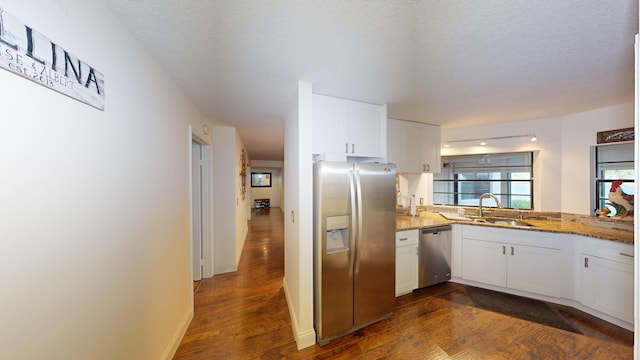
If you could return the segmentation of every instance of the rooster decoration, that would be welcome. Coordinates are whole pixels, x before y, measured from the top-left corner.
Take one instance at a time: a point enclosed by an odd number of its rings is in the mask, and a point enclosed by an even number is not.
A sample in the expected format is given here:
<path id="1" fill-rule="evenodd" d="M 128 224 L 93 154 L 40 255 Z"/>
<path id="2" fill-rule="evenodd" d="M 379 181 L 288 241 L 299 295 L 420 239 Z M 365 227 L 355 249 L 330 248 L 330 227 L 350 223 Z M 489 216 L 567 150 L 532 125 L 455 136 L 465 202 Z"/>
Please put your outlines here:
<path id="1" fill-rule="evenodd" d="M 616 209 L 621 209 L 618 213 L 621 217 L 625 217 L 630 214 L 634 207 L 634 195 L 627 194 L 622 190 L 621 186 L 624 182 L 620 180 L 617 180 L 612 182 L 612 183 L 608 197 L 609 202 L 613 204 Z"/>

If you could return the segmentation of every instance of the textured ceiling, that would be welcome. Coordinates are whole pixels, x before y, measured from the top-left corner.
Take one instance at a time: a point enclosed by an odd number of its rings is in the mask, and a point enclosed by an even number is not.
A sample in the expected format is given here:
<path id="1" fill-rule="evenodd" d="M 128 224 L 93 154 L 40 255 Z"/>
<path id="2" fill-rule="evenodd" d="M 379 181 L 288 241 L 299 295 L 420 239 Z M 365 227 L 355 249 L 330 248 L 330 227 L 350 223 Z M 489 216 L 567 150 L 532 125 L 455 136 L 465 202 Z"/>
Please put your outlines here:
<path id="1" fill-rule="evenodd" d="M 432 0 L 416 1 L 292 0 L 274 1 L 252 0 L 104 0 L 125 25 L 205 115 L 216 123 L 236 126 L 252 159 L 283 160 L 283 120 L 293 104 L 298 80 L 311 81 L 314 92 L 375 103 L 387 103 L 389 117 L 443 125 L 447 127 L 554 116 L 632 101 L 634 75 L 633 56 L 634 36 L 638 31 L 638 0 L 510 0 L 456 1 Z"/>

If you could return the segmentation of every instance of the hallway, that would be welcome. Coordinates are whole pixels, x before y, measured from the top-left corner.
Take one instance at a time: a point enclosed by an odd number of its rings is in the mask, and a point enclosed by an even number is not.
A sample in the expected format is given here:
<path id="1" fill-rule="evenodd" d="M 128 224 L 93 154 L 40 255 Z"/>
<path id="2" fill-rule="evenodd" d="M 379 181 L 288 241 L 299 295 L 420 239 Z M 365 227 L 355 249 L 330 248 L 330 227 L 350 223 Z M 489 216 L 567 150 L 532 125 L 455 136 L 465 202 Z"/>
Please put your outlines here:
<path id="1" fill-rule="evenodd" d="M 316 345 L 297 352 L 282 284 L 284 273 L 283 214 L 279 208 L 257 210 L 249 224 L 249 233 L 237 272 L 219 275 L 202 280 L 195 294 L 195 315 L 174 359 L 394 359 L 633 359 L 633 333 L 612 325 L 576 310 L 557 305 L 558 310 L 586 335 L 581 335 L 476 308 L 462 285 L 449 283 L 415 291 L 397 299 L 393 317 L 336 340 L 323 347 Z"/>
<path id="2" fill-rule="evenodd" d="M 284 274 L 284 239 L 283 214 L 279 208 L 255 210 L 253 218 L 249 223 L 248 235 L 239 264 L 237 272 L 218 275 L 202 280 L 194 296 L 195 306 L 194 318 L 178 350 L 174 359 L 238 359 L 259 358 L 265 350 L 289 344 L 295 347 L 287 305 L 282 285 Z"/>

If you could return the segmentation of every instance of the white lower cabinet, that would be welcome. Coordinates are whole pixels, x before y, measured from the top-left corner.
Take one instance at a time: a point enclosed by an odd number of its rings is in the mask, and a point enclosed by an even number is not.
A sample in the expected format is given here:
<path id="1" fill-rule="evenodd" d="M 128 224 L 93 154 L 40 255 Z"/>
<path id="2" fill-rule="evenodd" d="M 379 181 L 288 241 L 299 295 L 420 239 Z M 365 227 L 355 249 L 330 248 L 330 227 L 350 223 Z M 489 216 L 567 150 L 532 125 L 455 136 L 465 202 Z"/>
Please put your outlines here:
<path id="1" fill-rule="evenodd" d="M 575 235 L 468 225 L 457 225 L 453 240 L 454 268 L 454 276 L 475 285 L 489 285 L 500 288 L 504 291 L 551 301 L 555 298 L 560 303 L 572 302 L 582 310 L 627 329 L 633 329 L 634 317 L 634 246 L 630 244 Z"/>
<path id="2" fill-rule="evenodd" d="M 418 248 L 419 230 L 415 230 L 396 231 L 396 272 L 395 276 L 396 282 L 395 291 L 396 297 L 410 292 L 418 287 Z"/>
<path id="3" fill-rule="evenodd" d="M 563 257 L 562 246 L 550 234 L 518 230 L 464 226 L 462 238 L 462 268 L 461 275 L 462 279 L 550 296 L 561 296 L 563 270 Z"/>
<path id="4" fill-rule="evenodd" d="M 561 251 L 559 249 L 509 244 L 508 249 L 507 287 L 549 296 L 559 296 L 561 288 L 558 280 L 562 271 Z"/>
<path id="5" fill-rule="evenodd" d="M 495 242 L 468 238 L 463 238 L 462 245 L 462 278 L 465 279 L 498 286 L 506 287 L 506 256 L 502 254 L 503 244 Z"/>
<path id="6" fill-rule="evenodd" d="M 632 324 L 634 312 L 634 280 L 633 257 L 634 250 L 632 245 L 582 237 L 582 258 L 580 259 L 581 297 L 580 301 L 584 305 L 624 321 Z"/>

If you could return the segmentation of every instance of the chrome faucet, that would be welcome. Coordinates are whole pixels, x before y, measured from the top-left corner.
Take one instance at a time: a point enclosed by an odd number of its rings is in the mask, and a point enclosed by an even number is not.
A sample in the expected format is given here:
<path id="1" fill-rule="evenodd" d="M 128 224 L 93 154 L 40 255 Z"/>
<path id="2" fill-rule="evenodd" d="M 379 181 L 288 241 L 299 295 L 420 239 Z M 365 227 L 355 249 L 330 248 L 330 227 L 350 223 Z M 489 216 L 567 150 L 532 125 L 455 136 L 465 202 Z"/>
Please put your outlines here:
<path id="1" fill-rule="evenodd" d="M 483 218 L 483 205 L 482 201 L 484 197 L 489 197 L 493 198 L 496 203 L 498 207 L 498 208 L 502 208 L 502 206 L 500 202 L 496 196 L 494 194 L 490 193 L 482 193 L 479 199 L 479 217 Z"/>

